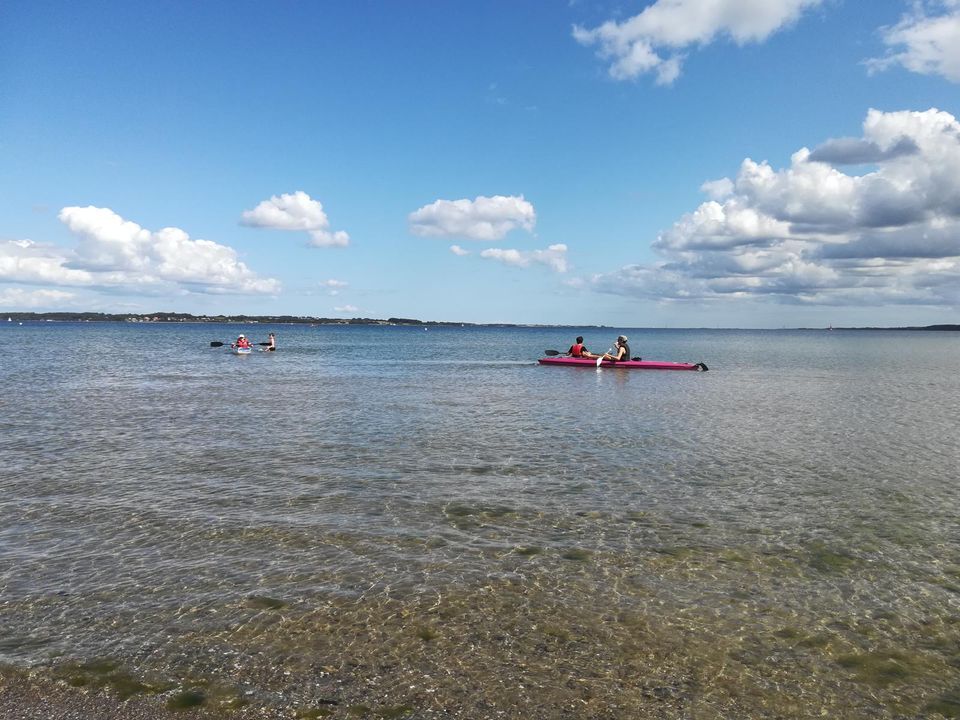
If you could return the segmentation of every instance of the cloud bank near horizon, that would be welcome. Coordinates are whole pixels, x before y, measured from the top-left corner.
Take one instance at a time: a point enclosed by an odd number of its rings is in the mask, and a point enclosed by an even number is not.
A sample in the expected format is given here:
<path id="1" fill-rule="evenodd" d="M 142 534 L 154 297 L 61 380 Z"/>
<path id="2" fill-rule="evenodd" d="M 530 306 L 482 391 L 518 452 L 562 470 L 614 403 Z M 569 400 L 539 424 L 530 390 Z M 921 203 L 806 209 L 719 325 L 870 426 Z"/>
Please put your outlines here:
<path id="1" fill-rule="evenodd" d="M 59 220 L 77 237 L 77 246 L 72 249 L 26 240 L 0 241 L 0 282 L 91 289 L 103 292 L 127 291 L 143 295 L 157 295 L 166 293 L 243 294 L 276 294 L 281 289 L 278 280 L 260 277 L 240 261 L 234 249 L 209 240 L 191 239 L 185 231 L 175 227 L 151 231 L 125 219 L 110 208 L 88 207 L 64 207 L 58 215 Z M 73 294 L 47 287 L 43 290 L 6 289 L 3 296 L 20 305 L 39 306 L 46 303 L 68 300 Z"/>
<path id="2" fill-rule="evenodd" d="M 591 277 L 588 286 L 599 292 L 666 301 L 695 301 L 749 299 L 811 305 L 916 305 L 957 307 L 960 303 L 960 122 L 951 114 L 934 109 L 923 112 L 869 110 L 863 126 L 863 138 L 830 139 L 812 152 L 805 147 L 794 153 L 789 167 L 781 169 L 745 158 L 736 177 L 705 183 L 704 190 L 714 196 L 660 234 L 652 246 L 665 260 L 654 264 L 629 266 Z M 847 174 L 836 166 L 866 162 L 872 166 L 861 174 Z"/>
<path id="3" fill-rule="evenodd" d="M 0 289 L 0 305 L 19 308 L 43 308 L 68 304 L 76 297 L 74 293 L 59 290 L 41 289 L 30 289 L 18 287 Z"/>

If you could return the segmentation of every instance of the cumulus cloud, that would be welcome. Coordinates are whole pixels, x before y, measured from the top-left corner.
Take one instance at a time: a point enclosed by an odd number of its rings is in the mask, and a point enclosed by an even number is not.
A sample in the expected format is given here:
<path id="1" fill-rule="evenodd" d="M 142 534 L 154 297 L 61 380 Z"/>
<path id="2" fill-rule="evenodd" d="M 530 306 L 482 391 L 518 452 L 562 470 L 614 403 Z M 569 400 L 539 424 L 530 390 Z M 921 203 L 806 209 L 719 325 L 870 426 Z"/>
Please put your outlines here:
<path id="1" fill-rule="evenodd" d="M 663 300 L 764 298 L 787 303 L 956 305 L 960 300 L 960 124 L 951 114 L 933 109 L 923 112 L 868 112 L 860 139 L 827 142 L 813 154 L 804 147 L 793 154 L 789 167 L 775 169 L 767 163 L 745 159 L 734 179 L 707 187 L 724 191 L 724 198 L 708 200 L 661 233 L 652 246 L 664 259 L 652 265 L 633 265 L 590 278 L 595 290 Z M 870 172 L 846 174 L 833 165 L 870 162 Z"/>
<path id="2" fill-rule="evenodd" d="M 701 186 L 701 190 L 714 200 L 722 200 L 732 194 L 734 187 L 732 181 L 728 178 L 722 178 L 722 179 L 704 182 Z"/>
<path id="3" fill-rule="evenodd" d="M 331 231 L 329 221 L 321 203 L 302 191 L 297 191 L 291 194 L 274 195 L 268 200 L 264 200 L 251 210 L 244 211 L 241 216 L 241 224 L 252 227 L 307 232 L 310 238 L 309 245 L 316 247 L 344 247 L 349 245 L 349 235 L 344 231 Z"/>
<path id="4" fill-rule="evenodd" d="M 774 238 L 787 236 L 790 232 L 788 223 L 776 220 L 737 198 L 733 198 L 722 204 L 714 200 L 703 204 L 697 210 L 684 216 L 672 228 L 661 235 L 655 244 L 658 249 L 674 249 L 697 250 L 730 248 L 735 246 L 765 244 Z"/>
<path id="5" fill-rule="evenodd" d="M 569 266 L 566 255 L 568 247 L 564 244 L 554 244 L 543 250 L 524 251 L 513 249 L 487 248 L 480 253 L 481 257 L 498 261 L 508 265 L 524 268 L 534 265 L 544 265 L 559 273 L 568 272 Z"/>
<path id="6" fill-rule="evenodd" d="M 67 253 L 57 246 L 40 244 L 29 240 L 0 242 L 0 281 L 25 283 L 76 286 L 92 285 L 95 278 L 89 271 L 67 267 Z"/>
<path id="7" fill-rule="evenodd" d="M 450 251 L 454 254 L 458 256 L 462 256 L 469 255 L 470 251 L 467 250 L 458 245 L 455 244 L 450 246 Z"/>
<path id="8" fill-rule="evenodd" d="M 472 200 L 466 199 L 452 200 L 438 200 L 411 213 L 408 217 L 411 232 L 415 235 L 429 237 L 459 237 L 481 241 L 498 241 L 515 228 L 521 228 L 532 233 L 536 222 L 536 215 L 533 205 L 521 196 L 498 196 L 488 197 L 480 196 Z"/>
<path id="9" fill-rule="evenodd" d="M 810 153 L 810 161 L 821 162 L 837 165 L 862 164 L 871 164 L 893 159 L 900 156 L 918 153 L 920 149 L 912 139 L 904 137 L 888 148 L 881 148 L 874 142 L 858 138 L 839 138 L 829 140 Z"/>
<path id="10" fill-rule="evenodd" d="M 638 14 L 622 22 L 609 21 L 593 29 L 574 26 L 573 37 L 584 46 L 598 46 L 599 56 L 610 62 L 609 74 L 617 80 L 631 79 L 646 73 L 655 73 L 658 84 L 669 85 L 680 75 L 684 50 L 692 46 L 705 46 L 720 37 L 728 37 L 738 44 L 764 41 L 772 34 L 798 19 L 804 11 L 821 4 L 823 0 L 678 0 L 658 0 Z"/>
<path id="11" fill-rule="evenodd" d="M 957 223 L 948 221 L 941 223 L 920 223 L 902 227 L 878 229 L 868 229 L 848 242 L 823 244 L 815 253 L 816 257 L 841 260 L 868 259 L 879 257 L 891 260 L 920 258 L 933 259 L 942 259 L 960 255 L 960 235 Z"/>
<path id="12" fill-rule="evenodd" d="M 280 289 L 277 280 L 260 278 L 239 259 L 235 250 L 225 245 L 202 239 L 192 240 L 185 231 L 174 226 L 151 232 L 123 218 L 108 208 L 88 207 L 64 207 L 57 216 L 79 239 L 75 253 L 63 264 L 67 268 L 90 272 L 96 284 L 136 286 L 140 285 L 173 284 L 189 291 L 212 293 L 275 293 Z"/>
<path id="13" fill-rule="evenodd" d="M 883 40 L 889 49 L 887 56 L 867 61 L 867 65 L 873 71 L 881 71 L 897 64 L 914 73 L 941 76 L 952 82 L 960 82 L 960 3 L 956 0 L 939 0 L 939 2 L 916 2 L 912 12 L 903 17 L 899 23 L 882 31 Z M 938 11 L 942 14 L 930 14 Z"/>
<path id="14" fill-rule="evenodd" d="M 76 247 L 71 249 L 25 240 L 0 242 L 0 281 L 41 285 L 123 289 L 134 292 L 151 293 L 166 291 L 249 294 L 279 292 L 279 283 L 273 279 L 259 277 L 242 262 L 232 248 L 207 240 L 193 240 L 182 230 L 172 227 L 153 232 L 121 217 L 109 208 L 85 207 L 64 207 L 58 217 L 78 239 Z"/>
<path id="15" fill-rule="evenodd" d="M 347 304 L 346 305 L 338 306 L 334 307 L 334 311 L 338 313 L 353 313 L 358 312 L 359 308 L 353 305 Z"/>

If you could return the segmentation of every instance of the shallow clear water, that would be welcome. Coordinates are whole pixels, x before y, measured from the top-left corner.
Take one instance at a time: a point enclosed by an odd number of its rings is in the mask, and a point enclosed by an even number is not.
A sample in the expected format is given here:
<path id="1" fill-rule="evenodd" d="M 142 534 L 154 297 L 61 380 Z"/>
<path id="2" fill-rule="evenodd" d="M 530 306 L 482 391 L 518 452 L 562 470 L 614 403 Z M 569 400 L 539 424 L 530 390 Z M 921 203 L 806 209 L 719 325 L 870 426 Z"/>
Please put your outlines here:
<path id="1" fill-rule="evenodd" d="M 543 368 L 534 362 L 545 348 L 565 349 L 579 333 L 598 352 L 624 329 L 348 327 L 86 324 L 0 326 L 6 350 L 0 369 L 0 659 L 18 666 L 49 665 L 81 685 L 123 669 L 153 687 L 202 685 L 215 698 L 247 697 L 267 706 L 406 713 L 440 711 L 465 716 L 628 716 L 653 706 L 665 717 L 736 715 L 806 718 L 811 705 L 858 718 L 960 713 L 960 484 L 960 336 L 954 333 L 882 331 L 714 331 L 627 330 L 633 351 L 647 359 L 705 361 L 710 373 Z M 208 345 L 245 332 L 258 341 L 277 331 L 279 352 L 237 357 Z"/>

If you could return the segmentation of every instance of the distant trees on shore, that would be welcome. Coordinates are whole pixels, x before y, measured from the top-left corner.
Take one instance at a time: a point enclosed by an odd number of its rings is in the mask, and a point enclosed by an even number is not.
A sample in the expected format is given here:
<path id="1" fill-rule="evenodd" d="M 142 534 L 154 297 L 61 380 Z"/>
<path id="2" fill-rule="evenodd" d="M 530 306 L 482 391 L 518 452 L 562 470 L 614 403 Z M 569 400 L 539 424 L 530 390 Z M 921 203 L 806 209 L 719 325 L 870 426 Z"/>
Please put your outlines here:
<path id="1" fill-rule="evenodd" d="M 21 322 L 53 321 L 68 322 L 160 322 L 166 323 L 189 322 L 235 323 L 317 324 L 403 325 L 463 324 L 461 323 L 442 323 L 404 318 L 375 319 L 371 318 L 328 318 L 308 316 L 274 315 L 269 316 L 249 315 L 204 315 L 198 316 L 187 313 L 161 312 L 141 314 L 117 314 L 93 312 L 48 312 L 44 313 L 26 312 L 0 313 L 0 322 L 4 314 L 10 321 Z"/>

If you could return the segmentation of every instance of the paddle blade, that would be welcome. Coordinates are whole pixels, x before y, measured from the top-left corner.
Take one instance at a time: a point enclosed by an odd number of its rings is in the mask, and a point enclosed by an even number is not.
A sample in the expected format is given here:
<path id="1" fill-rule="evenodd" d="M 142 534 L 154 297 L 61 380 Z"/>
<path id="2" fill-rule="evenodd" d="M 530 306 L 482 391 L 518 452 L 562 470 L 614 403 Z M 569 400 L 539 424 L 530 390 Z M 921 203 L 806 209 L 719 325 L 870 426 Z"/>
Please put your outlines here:
<path id="1" fill-rule="evenodd" d="M 271 344 L 268 342 L 261 342 L 257 344 L 261 346 L 268 346 Z"/>
<path id="2" fill-rule="evenodd" d="M 544 350 L 544 355 L 549 356 L 556 356 L 561 354 L 560 352 L 556 350 L 552 350 L 548 349 L 549 350 Z"/>
<path id="3" fill-rule="evenodd" d="M 603 356 L 602 355 L 596 359 L 596 367 L 599 369 L 603 360 Z"/>
<path id="4" fill-rule="evenodd" d="M 224 345 L 224 342 L 213 341 L 211 342 L 210 343 L 210 347 L 220 347 Z"/>

